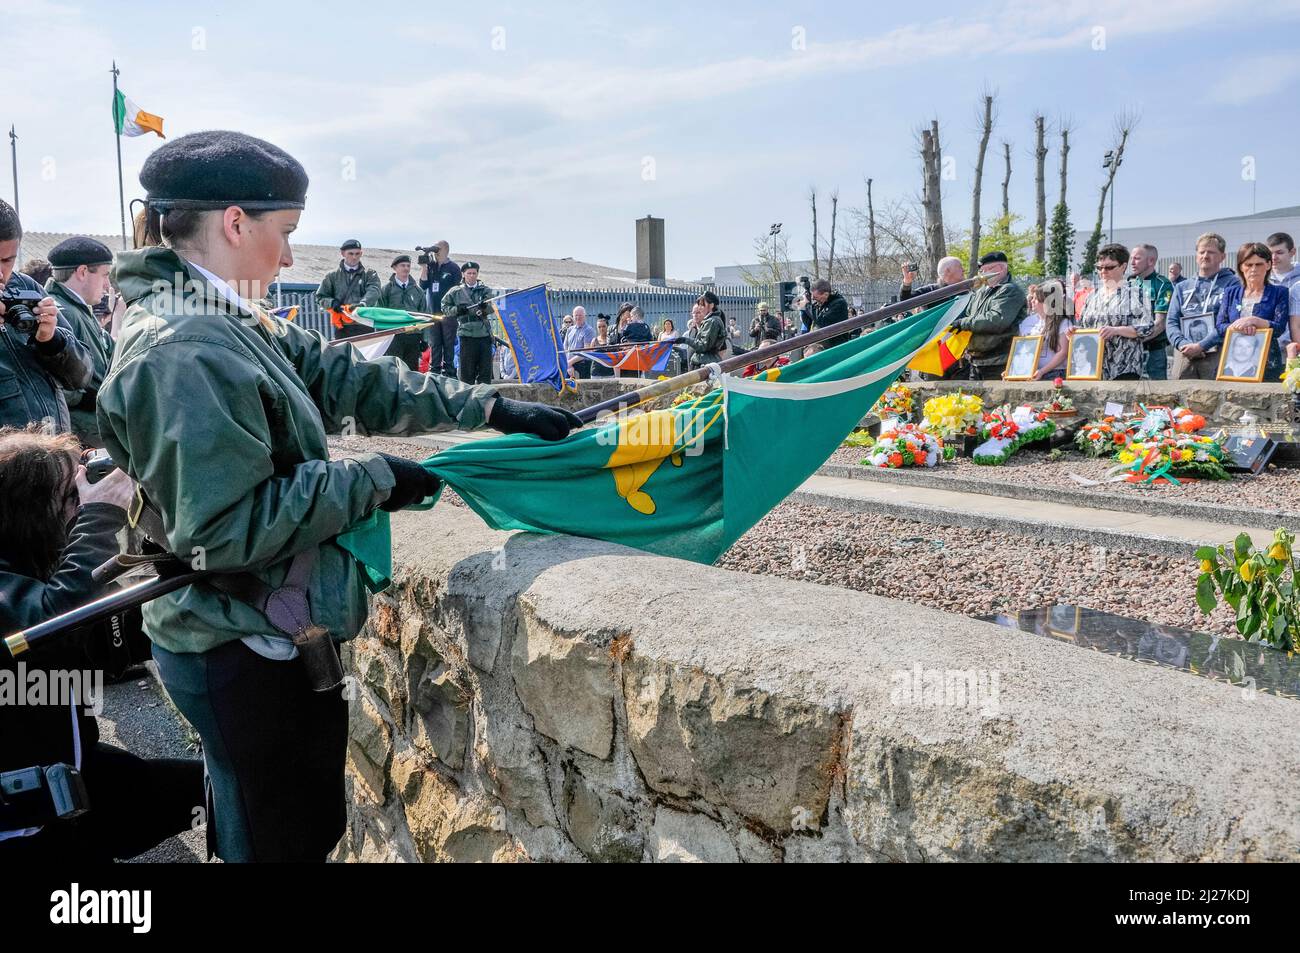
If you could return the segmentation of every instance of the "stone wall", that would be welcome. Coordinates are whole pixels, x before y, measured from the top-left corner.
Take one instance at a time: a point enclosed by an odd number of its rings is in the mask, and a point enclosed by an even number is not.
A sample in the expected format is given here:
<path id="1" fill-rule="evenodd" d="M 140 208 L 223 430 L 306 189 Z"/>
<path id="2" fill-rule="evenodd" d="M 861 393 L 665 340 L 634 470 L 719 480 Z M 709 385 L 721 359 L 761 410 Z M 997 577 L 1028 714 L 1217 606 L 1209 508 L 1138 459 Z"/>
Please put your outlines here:
<path id="1" fill-rule="evenodd" d="M 349 828 L 335 855 L 341 860 L 512 861 L 1300 860 L 1300 722 L 1296 702 L 1098 654 L 969 619 L 845 590 L 729 572 L 586 540 L 491 532 L 468 510 L 443 502 L 431 513 L 400 513 L 393 518 L 397 583 L 378 600 L 368 628 L 344 653 L 350 670 Z"/>
<path id="2" fill-rule="evenodd" d="M 1119 403 L 1131 409 L 1137 402 L 1150 405 L 1187 406 L 1205 417 L 1211 426 L 1232 426 L 1238 424 L 1244 412 L 1250 411 L 1262 425 L 1283 430 L 1292 429 L 1296 403 L 1279 383 L 1248 384 L 1213 381 L 1144 381 L 1131 382 L 1111 381 L 1068 381 L 1064 389 L 1073 400 L 1082 417 L 1089 420 L 1101 415 L 1107 402 Z M 918 413 L 925 400 L 940 393 L 960 390 L 981 395 L 987 407 L 1005 404 L 1043 403 L 1054 389 L 1051 382 L 942 381 L 909 383 L 915 390 Z"/>

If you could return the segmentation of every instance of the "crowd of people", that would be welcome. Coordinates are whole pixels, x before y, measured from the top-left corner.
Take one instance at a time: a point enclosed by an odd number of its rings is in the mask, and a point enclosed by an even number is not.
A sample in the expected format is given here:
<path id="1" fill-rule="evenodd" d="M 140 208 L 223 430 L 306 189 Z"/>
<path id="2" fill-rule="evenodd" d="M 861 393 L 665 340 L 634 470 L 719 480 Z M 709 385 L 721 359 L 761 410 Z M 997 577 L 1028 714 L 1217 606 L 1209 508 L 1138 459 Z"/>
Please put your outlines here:
<path id="1" fill-rule="evenodd" d="M 1201 234 L 1196 243 L 1197 275 L 1185 277 L 1178 262 L 1170 264 L 1166 277 L 1157 273 L 1158 248 L 1145 242 L 1131 249 L 1114 242 L 1099 247 L 1093 279 L 1076 273 L 1031 284 L 1023 292 L 1011 278 L 1006 255 L 996 251 L 979 259 L 979 270 L 991 278 L 986 286 L 975 291 L 952 326 L 972 333 L 965 355 L 943 376 L 950 379 L 995 379 L 1005 374 L 1014 338 L 1042 337 L 1037 364 L 1027 377 L 1038 380 L 1064 375 L 1071 366 L 1071 341 L 1080 338 L 1075 351 L 1091 376 L 1104 380 L 1257 380 L 1277 382 L 1288 358 L 1300 355 L 1300 274 L 1293 237 L 1281 232 L 1240 245 L 1229 268 L 1225 238 L 1215 233 Z M 964 279 L 962 262 L 949 256 L 938 263 L 936 283 L 916 287 L 916 267 L 905 264 L 899 296 L 902 301 Z M 1081 332 L 1095 332 L 1101 346 L 1083 344 Z M 1237 374 L 1252 360 L 1255 373 Z M 1098 350 L 1100 369 L 1091 366 Z"/>

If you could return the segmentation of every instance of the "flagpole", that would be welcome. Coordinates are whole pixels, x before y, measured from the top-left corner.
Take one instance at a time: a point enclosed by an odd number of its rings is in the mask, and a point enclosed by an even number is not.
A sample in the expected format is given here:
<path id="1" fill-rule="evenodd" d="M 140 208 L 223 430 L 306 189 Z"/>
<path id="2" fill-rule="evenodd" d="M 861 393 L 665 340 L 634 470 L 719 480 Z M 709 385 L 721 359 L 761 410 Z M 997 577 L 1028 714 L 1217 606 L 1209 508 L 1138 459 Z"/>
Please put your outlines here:
<path id="1" fill-rule="evenodd" d="M 972 277 L 835 324 L 819 328 L 777 343 L 716 362 L 723 373 L 743 368 L 751 364 L 775 358 L 782 354 L 836 337 L 905 312 L 930 307 L 987 283 L 986 275 L 978 274 Z M 711 371 L 707 366 L 601 402 L 577 411 L 575 415 L 585 423 L 593 422 L 600 414 L 615 412 L 678 392 L 709 379 Z"/>
<path id="2" fill-rule="evenodd" d="M 16 214 L 21 218 L 20 212 L 17 167 L 16 145 L 17 139 L 15 128 L 11 123 L 11 128 L 9 132 L 9 137 L 11 141 L 11 154 L 13 170 L 14 202 L 14 209 Z"/>
<path id="3" fill-rule="evenodd" d="M 126 223 L 121 146 L 121 135 L 118 129 L 117 115 L 118 103 L 118 90 L 117 79 L 119 72 L 114 59 L 111 71 L 113 79 L 113 91 L 112 112 L 114 119 L 115 140 L 117 161 L 117 169 L 119 184 L 119 206 L 121 226 L 121 237 L 123 250 L 127 250 Z"/>

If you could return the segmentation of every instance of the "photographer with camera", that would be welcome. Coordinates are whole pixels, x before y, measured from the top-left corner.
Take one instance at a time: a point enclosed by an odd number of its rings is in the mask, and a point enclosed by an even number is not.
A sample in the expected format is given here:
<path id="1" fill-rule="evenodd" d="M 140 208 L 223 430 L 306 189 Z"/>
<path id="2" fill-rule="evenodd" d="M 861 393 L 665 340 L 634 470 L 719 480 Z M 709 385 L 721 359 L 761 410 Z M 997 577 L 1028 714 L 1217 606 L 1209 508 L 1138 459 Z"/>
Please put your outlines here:
<path id="1" fill-rule="evenodd" d="M 52 273 L 44 289 L 55 301 L 62 315 L 90 356 L 93 365 L 91 380 L 84 389 L 66 391 L 65 396 L 70 409 L 72 430 L 84 447 L 102 447 L 95 414 L 97 392 L 112 361 L 113 340 L 93 311 L 109 291 L 109 271 L 114 255 L 106 245 L 89 237 L 75 236 L 59 243 L 50 250 Z"/>
<path id="2" fill-rule="evenodd" d="M 462 277 L 460 266 L 449 258 L 449 242 L 444 239 L 437 242 L 432 246 L 415 246 L 419 254 L 417 261 L 421 268 L 419 285 L 426 293 L 428 302 L 427 309 L 434 314 L 440 311 L 443 298 L 448 291 L 460 284 Z M 430 348 L 430 372 L 450 377 L 456 377 L 455 358 L 455 349 L 458 327 L 456 317 L 445 314 L 443 320 L 437 325 L 426 330 L 425 335 Z"/>
<path id="3" fill-rule="evenodd" d="M 201 760 L 144 759 L 99 741 L 97 721 L 86 709 L 94 703 L 83 678 L 76 698 L 64 698 L 53 686 L 78 684 L 74 676 L 86 670 L 88 644 L 103 633 L 100 627 L 90 626 L 64 637 L 38 644 L 16 661 L 4 652 L 0 664 L 24 688 L 37 673 L 52 687 L 42 698 L 0 705 L 0 862 L 11 864 L 31 859 L 108 861 L 132 857 L 189 828 L 204 802 Z M 0 629 L 7 633 L 23 629 L 84 604 L 103 594 L 90 573 L 118 553 L 116 533 L 125 525 L 135 483 L 117 469 L 90 483 L 75 437 L 48 434 L 35 424 L 24 430 L 0 429 L 0 526 Z"/>
<path id="4" fill-rule="evenodd" d="M 919 268 L 915 262 L 906 262 L 902 267 L 902 281 L 899 291 L 899 300 L 901 301 L 937 290 L 942 287 L 961 281 L 964 277 L 964 271 L 960 260 L 949 255 L 939 261 L 936 269 L 938 278 L 937 282 L 919 287 L 914 287 Z"/>
<path id="5" fill-rule="evenodd" d="M 829 326 L 848 320 L 848 305 L 846 299 L 833 289 L 828 279 L 819 279 L 810 283 L 806 277 L 800 277 L 805 289 L 806 304 L 801 313 L 802 326 L 805 331 Z M 852 337 L 850 332 L 805 348 L 805 356 L 846 342 Z"/>
<path id="6" fill-rule="evenodd" d="M 0 426 L 24 427 L 29 423 L 49 420 L 52 428 L 61 434 L 71 430 L 71 420 L 64 390 L 79 390 L 92 380 L 91 357 L 60 314 L 55 301 L 30 277 L 14 271 L 22 236 L 22 227 L 14 207 L 0 199 L 0 300 Z"/>
<path id="7" fill-rule="evenodd" d="M 441 308 L 444 315 L 454 317 L 456 321 L 456 331 L 460 347 L 459 379 L 466 384 L 490 384 L 492 377 L 492 308 L 487 302 L 496 295 L 491 288 L 478 281 L 479 267 L 478 262 L 468 261 L 461 266 L 461 283 L 447 292 L 442 299 Z"/>

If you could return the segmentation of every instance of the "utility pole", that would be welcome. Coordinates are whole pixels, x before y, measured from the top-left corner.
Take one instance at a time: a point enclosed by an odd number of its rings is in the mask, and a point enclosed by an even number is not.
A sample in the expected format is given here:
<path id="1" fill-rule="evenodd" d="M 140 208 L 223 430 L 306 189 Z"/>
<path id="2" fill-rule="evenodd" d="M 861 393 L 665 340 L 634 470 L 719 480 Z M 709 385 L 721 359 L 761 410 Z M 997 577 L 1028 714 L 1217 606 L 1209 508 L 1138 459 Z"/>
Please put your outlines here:
<path id="1" fill-rule="evenodd" d="M 1103 169 L 1110 172 L 1111 185 L 1109 199 L 1110 205 L 1109 220 L 1109 234 L 1108 241 L 1114 243 L 1114 226 L 1113 222 L 1114 202 L 1114 180 L 1118 169 L 1122 163 L 1122 157 L 1116 151 L 1107 151 L 1103 158 Z"/>
<path id="2" fill-rule="evenodd" d="M 11 155 L 13 171 L 14 201 L 15 214 L 20 214 L 18 184 L 16 146 L 17 138 L 14 126 L 11 123 L 11 128 L 9 131 L 9 136 L 11 143 Z"/>

